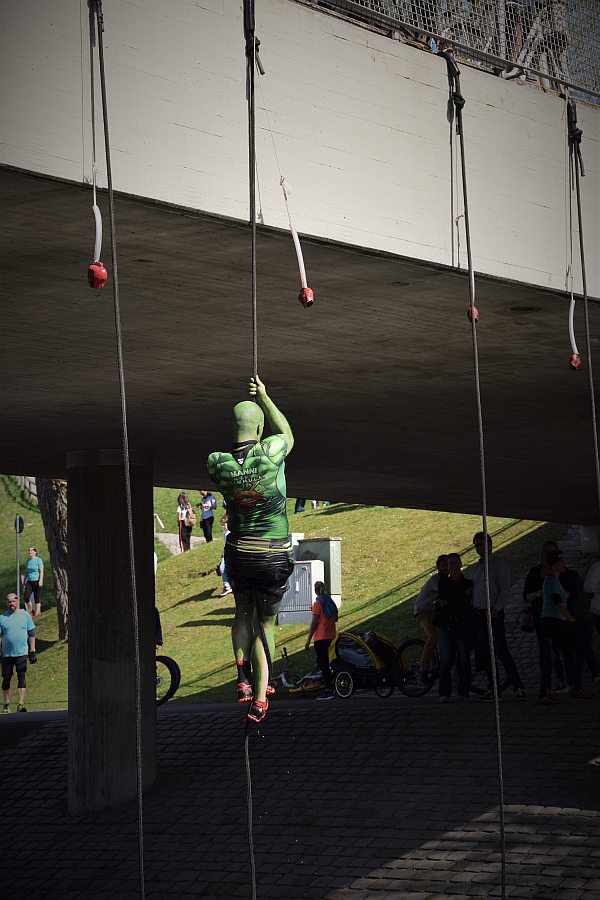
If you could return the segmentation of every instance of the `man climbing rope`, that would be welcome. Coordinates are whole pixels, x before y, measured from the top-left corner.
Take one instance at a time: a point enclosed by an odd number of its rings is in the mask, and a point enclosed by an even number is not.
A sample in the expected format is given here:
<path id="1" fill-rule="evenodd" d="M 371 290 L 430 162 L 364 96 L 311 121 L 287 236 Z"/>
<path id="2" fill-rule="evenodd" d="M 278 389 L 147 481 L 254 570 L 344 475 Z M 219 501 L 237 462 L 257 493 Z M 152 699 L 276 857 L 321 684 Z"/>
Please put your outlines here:
<path id="1" fill-rule="evenodd" d="M 249 394 L 256 402 L 244 401 L 237 404 L 233 411 L 234 444 L 231 452 L 213 452 L 208 459 L 208 474 L 227 502 L 229 533 L 225 549 L 225 564 L 234 593 L 236 609 L 232 630 L 232 639 L 237 669 L 238 702 L 250 702 L 247 717 L 258 723 L 265 717 L 268 705 L 270 665 L 274 652 L 274 624 L 286 583 L 294 567 L 290 554 L 289 528 L 286 511 L 285 459 L 293 447 L 294 439 L 288 422 L 267 394 L 264 384 L 256 375 L 249 384 Z M 274 434 L 262 440 L 265 417 Z"/>

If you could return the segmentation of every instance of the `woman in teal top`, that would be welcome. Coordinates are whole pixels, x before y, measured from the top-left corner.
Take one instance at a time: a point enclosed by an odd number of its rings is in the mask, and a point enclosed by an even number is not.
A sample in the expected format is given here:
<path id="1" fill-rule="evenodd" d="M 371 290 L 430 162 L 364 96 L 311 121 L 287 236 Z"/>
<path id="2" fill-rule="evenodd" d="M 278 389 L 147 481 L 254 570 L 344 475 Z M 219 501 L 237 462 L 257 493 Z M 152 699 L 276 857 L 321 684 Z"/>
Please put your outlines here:
<path id="1" fill-rule="evenodd" d="M 568 594 L 559 579 L 566 566 L 559 550 L 551 550 L 547 555 L 547 562 L 549 571 L 544 580 L 542 593 L 543 603 L 541 618 L 541 628 L 544 645 L 543 663 L 541 669 L 540 704 L 549 705 L 558 702 L 550 695 L 551 678 L 553 669 L 555 652 L 563 652 L 567 672 L 572 672 L 572 659 L 570 623 L 575 621 L 567 607 Z"/>
<path id="2" fill-rule="evenodd" d="M 41 559 L 37 555 L 37 549 L 31 546 L 28 551 L 29 555 L 26 565 L 26 576 L 24 590 L 24 599 L 27 611 L 34 617 L 40 614 L 41 610 L 41 588 L 43 587 L 44 575 L 44 565 Z"/>

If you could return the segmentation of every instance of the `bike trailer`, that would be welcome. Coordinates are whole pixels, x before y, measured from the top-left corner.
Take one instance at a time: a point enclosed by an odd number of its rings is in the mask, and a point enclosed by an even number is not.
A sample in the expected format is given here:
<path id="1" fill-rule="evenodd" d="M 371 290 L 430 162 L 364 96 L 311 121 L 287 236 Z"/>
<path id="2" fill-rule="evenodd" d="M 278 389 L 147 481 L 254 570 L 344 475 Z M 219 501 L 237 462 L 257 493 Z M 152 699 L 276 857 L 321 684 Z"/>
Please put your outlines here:
<path id="1" fill-rule="evenodd" d="M 355 689 L 372 688 L 382 696 L 389 696 L 394 689 L 393 670 L 393 662 L 397 649 L 395 643 L 380 632 L 370 631 L 361 634 L 342 630 L 330 647 L 329 655 L 331 668 L 333 673 L 335 690 L 342 697 L 349 697 Z"/>

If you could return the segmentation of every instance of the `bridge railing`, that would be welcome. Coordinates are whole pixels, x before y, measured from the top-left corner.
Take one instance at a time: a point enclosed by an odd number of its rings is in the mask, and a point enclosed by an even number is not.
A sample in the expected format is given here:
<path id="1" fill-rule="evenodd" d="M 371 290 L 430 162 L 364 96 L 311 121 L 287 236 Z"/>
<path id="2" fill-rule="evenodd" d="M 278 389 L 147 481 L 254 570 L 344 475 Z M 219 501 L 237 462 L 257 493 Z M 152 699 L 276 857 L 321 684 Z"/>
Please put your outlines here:
<path id="1" fill-rule="evenodd" d="M 456 56 L 503 77 L 533 81 L 548 89 L 562 90 L 564 84 L 570 85 L 587 102 L 600 106 L 600 0 L 316 0 L 316 4 L 344 11 L 356 17 L 392 27 L 397 22 L 399 37 L 416 38 L 435 47 L 442 39 L 454 45 Z"/>

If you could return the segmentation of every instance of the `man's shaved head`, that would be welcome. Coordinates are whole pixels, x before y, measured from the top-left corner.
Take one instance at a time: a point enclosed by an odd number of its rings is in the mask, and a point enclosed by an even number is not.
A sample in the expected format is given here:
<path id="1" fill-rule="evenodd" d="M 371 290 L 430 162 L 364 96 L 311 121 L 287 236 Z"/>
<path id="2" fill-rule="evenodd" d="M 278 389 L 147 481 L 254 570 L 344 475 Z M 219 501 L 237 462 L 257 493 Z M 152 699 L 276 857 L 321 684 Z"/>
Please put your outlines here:
<path id="1" fill-rule="evenodd" d="M 235 440 L 255 440 L 260 439 L 264 426 L 264 414 L 261 408 L 258 404 L 251 401 L 243 401 L 235 405 L 233 412 L 233 427 Z"/>

